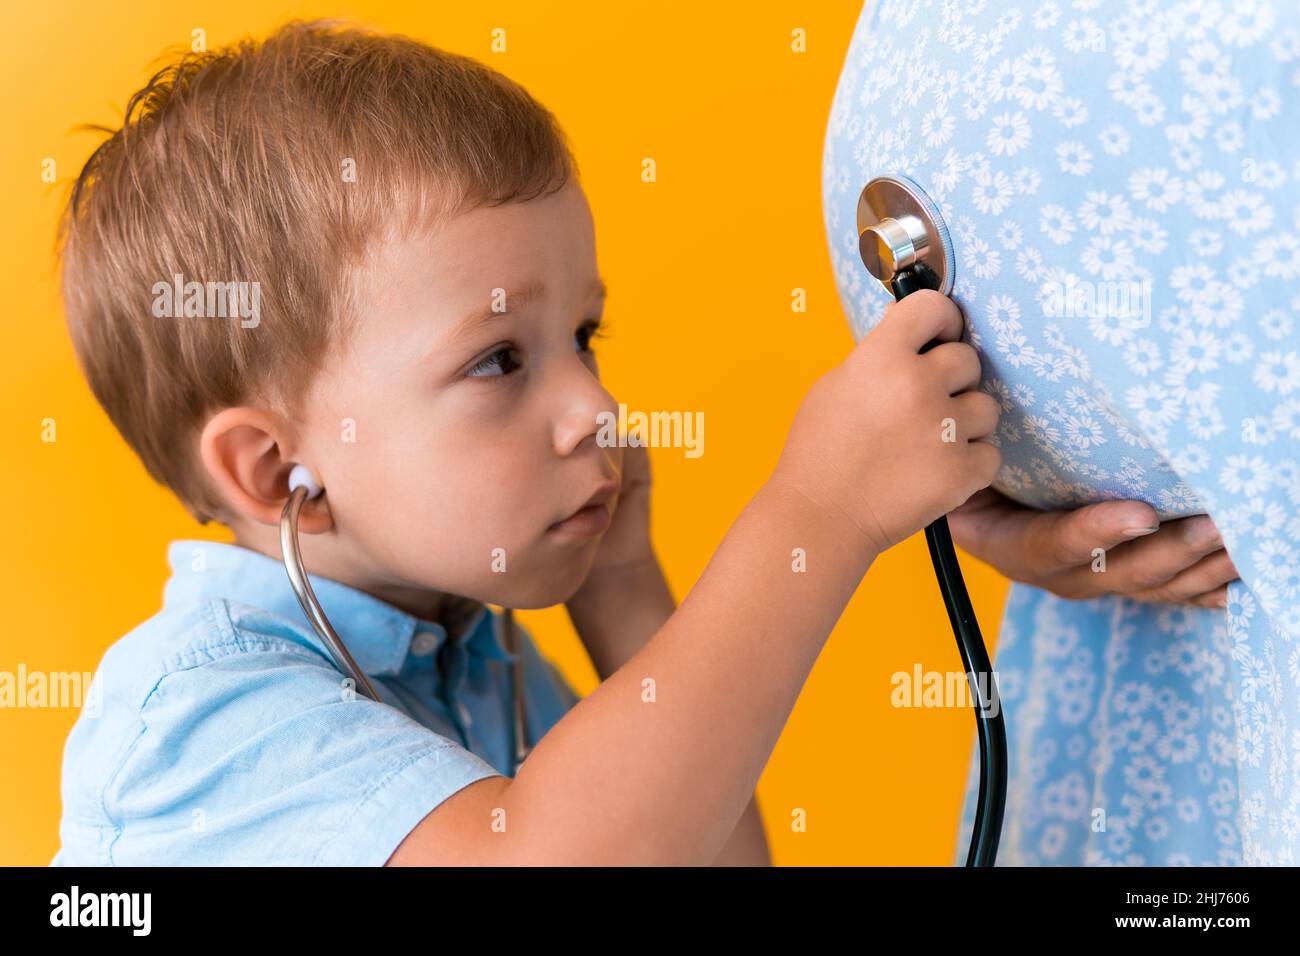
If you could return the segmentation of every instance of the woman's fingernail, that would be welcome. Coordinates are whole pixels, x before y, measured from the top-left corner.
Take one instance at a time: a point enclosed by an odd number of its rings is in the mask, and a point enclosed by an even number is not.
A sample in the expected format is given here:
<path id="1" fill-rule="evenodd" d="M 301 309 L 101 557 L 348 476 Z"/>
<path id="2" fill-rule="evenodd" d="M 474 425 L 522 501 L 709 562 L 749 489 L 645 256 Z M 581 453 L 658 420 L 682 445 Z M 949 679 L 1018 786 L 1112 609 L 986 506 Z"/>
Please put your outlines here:
<path id="1" fill-rule="evenodd" d="M 1125 537 L 1132 538 L 1152 533 L 1158 530 L 1158 526 L 1150 527 L 1136 527 L 1126 529 L 1123 533 Z"/>

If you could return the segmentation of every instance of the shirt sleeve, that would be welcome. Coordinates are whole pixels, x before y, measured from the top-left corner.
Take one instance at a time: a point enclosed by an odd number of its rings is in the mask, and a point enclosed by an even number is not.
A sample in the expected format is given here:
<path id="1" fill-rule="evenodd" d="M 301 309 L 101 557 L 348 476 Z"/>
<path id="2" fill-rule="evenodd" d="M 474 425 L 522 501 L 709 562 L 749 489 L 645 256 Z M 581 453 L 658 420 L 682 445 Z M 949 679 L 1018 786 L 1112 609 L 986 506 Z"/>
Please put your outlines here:
<path id="1" fill-rule="evenodd" d="M 499 773 L 486 761 L 392 706 L 345 692 L 338 670 L 296 648 L 270 645 L 231 653 L 164 676 L 142 710 L 143 729 L 105 792 L 104 805 L 117 828 L 108 857 L 116 865 L 382 865 L 411 830 L 434 808 L 467 785 Z"/>

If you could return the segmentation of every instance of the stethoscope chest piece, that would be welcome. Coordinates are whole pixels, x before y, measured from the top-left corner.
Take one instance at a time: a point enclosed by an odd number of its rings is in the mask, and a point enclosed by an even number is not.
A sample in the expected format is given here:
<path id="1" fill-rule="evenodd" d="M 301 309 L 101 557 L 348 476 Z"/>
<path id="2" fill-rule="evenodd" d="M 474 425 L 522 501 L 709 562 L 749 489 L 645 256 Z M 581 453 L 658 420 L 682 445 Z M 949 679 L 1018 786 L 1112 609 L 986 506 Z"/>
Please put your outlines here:
<path id="1" fill-rule="evenodd" d="M 920 286 L 948 295 L 953 289 L 955 265 L 950 236 L 937 207 L 916 183 L 902 175 L 883 175 L 870 180 L 860 194 L 856 214 L 860 254 L 865 267 L 891 295 L 897 296 L 896 277 L 905 272 L 913 275 Z"/>

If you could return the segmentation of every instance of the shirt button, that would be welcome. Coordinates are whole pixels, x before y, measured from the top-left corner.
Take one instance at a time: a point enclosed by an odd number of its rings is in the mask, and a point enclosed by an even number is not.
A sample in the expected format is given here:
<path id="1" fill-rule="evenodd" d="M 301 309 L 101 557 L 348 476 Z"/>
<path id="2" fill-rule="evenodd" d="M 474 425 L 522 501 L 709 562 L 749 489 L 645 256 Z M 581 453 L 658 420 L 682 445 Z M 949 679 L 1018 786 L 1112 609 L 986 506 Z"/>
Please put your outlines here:
<path id="1" fill-rule="evenodd" d="M 434 651 L 437 641 L 435 635 L 429 632 L 420 632 L 414 638 L 411 645 L 411 653 L 417 656 L 427 656 Z"/>

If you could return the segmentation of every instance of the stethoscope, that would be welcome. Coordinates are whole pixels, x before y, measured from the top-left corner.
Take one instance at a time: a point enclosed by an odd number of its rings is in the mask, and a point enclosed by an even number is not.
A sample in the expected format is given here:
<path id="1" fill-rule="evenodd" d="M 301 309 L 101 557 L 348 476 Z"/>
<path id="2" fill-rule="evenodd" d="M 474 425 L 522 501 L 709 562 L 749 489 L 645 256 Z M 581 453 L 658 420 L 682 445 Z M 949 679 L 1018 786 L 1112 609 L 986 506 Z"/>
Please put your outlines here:
<path id="1" fill-rule="evenodd" d="M 282 512 L 280 526 L 281 549 L 288 578 L 301 606 L 316 633 L 325 644 L 337 668 L 352 680 L 354 688 L 377 703 L 384 703 L 367 677 L 358 666 L 343 641 L 334 629 L 314 593 L 302 560 L 298 537 L 298 518 L 304 502 L 320 495 L 323 490 L 309 470 L 301 464 L 294 464 L 288 479 L 290 494 Z M 512 655 L 511 676 L 514 745 L 510 775 L 514 776 L 532 748 L 528 732 L 522 656 L 511 609 L 507 608 L 504 615 L 503 627 L 507 651 Z"/>
<path id="2" fill-rule="evenodd" d="M 1005 727 L 994 675 L 954 550 L 947 518 L 943 515 L 924 529 L 930 555 L 975 702 L 981 769 L 977 807 L 966 866 L 993 866 L 996 859 L 1004 812 L 1007 786 L 1007 749 Z M 920 289 L 934 289 L 947 296 L 953 288 L 955 259 L 949 234 L 937 207 L 916 183 L 901 175 L 873 177 L 862 190 L 856 207 L 860 255 L 866 268 L 897 301 Z M 937 343 L 932 342 L 921 349 L 922 353 Z"/>

